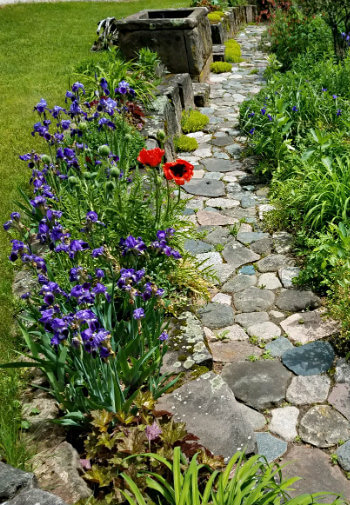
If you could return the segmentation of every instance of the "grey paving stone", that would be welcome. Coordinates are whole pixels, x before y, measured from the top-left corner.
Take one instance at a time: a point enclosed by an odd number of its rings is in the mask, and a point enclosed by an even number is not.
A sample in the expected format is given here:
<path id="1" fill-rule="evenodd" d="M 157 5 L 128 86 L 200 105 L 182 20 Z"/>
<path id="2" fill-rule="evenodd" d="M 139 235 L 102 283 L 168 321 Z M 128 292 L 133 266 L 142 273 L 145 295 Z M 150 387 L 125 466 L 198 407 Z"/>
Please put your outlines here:
<path id="1" fill-rule="evenodd" d="M 237 235 L 237 240 L 244 244 L 250 244 L 259 240 L 266 238 L 268 238 L 268 234 L 267 233 L 259 232 L 239 232 Z"/>
<path id="2" fill-rule="evenodd" d="M 184 245 L 185 249 L 195 255 L 197 254 L 204 253 L 208 252 L 213 250 L 214 248 L 212 244 L 209 244 L 200 240 L 186 239 Z"/>
<path id="3" fill-rule="evenodd" d="M 239 405 L 230 389 L 220 376 L 210 372 L 182 386 L 173 392 L 160 398 L 156 406 L 156 410 L 166 410 L 174 413 L 175 421 L 185 422 L 188 431 L 193 433 L 200 438 L 200 442 L 215 454 L 230 457 L 238 450 L 245 448 L 247 453 L 252 453 L 255 449 L 255 438 L 252 429 L 243 416 Z"/>
<path id="4" fill-rule="evenodd" d="M 307 376 L 320 374 L 329 370 L 333 363 L 335 355 L 332 346 L 327 342 L 317 341 L 286 351 L 282 356 L 282 360 L 285 366 L 291 370 L 297 375 Z"/>
<path id="5" fill-rule="evenodd" d="M 263 238 L 265 239 L 262 239 L 252 243 L 250 247 L 255 252 L 260 255 L 272 254 L 271 253 L 273 244 L 272 239 L 268 238 Z"/>
<path id="6" fill-rule="evenodd" d="M 269 424 L 269 430 L 273 433 L 277 435 L 288 442 L 292 441 L 298 436 L 297 430 L 297 426 L 299 414 L 299 410 L 293 406 L 289 406 L 285 407 L 279 408 L 271 410 L 271 420 Z"/>
<path id="7" fill-rule="evenodd" d="M 293 279 L 297 278 L 300 273 L 300 269 L 301 268 L 289 266 L 291 267 L 286 266 L 288 267 L 283 267 L 278 270 L 278 274 L 284 288 L 285 287 L 286 288 L 293 287 Z"/>
<path id="8" fill-rule="evenodd" d="M 233 208 L 239 205 L 239 201 L 234 200 L 229 198 L 211 198 L 213 199 L 209 199 L 206 201 L 206 205 L 209 206 L 216 208 L 223 209 L 228 209 Z"/>
<path id="9" fill-rule="evenodd" d="M 274 292 L 264 289 L 264 290 L 254 287 L 250 287 L 234 295 L 234 303 L 237 310 L 243 312 L 267 311 L 273 305 L 275 298 Z"/>
<path id="10" fill-rule="evenodd" d="M 0 502 L 3 502 L 4 500 L 12 498 L 15 494 L 24 489 L 31 489 L 34 487 L 36 487 L 34 474 L 23 471 L 6 464 L 0 461 Z"/>
<path id="11" fill-rule="evenodd" d="M 236 268 L 237 268 L 245 264 L 255 262 L 261 257 L 255 253 L 238 242 L 234 241 L 234 242 L 227 244 L 224 249 L 222 253 L 223 256 L 226 261 Z"/>
<path id="12" fill-rule="evenodd" d="M 335 381 L 338 383 L 345 383 L 350 384 L 350 362 L 346 362 L 345 358 L 341 358 L 336 361 Z"/>
<path id="13" fill-rule="evenodd" d="M 214 362 L 227 363 L 231 364 L 235 362 L 239 362 L 243 360 L 247 360 L 249 356 L 253 355 L 257 357 L 261 356 L 262 350 L 247 341 L 239 341 L 225 340 L 223 341 L 210 341 L 208 345 Z"/>
<path id="14" fill-rule="evenodd" d="M 213 145 L 220 147 L 226 146 L 232 144 L 233 138 L 227 135 L 222 136 L 218 136 L 216 133 L 216 137 L 215 137 L 209 142 Z"/>
<path id="15" fill-rule="evenodd" d="M 310 376 L 301 376 L 293 377 L 292 381 L 287 391 L 286 397 L 287 401 L 295 405 L 305 405 L 319 403 L 324 403 L 327 399 L 331 383 L 330 378 L 326 375 L 312 375 Z"/>
<path id="16" fill-rule="evenodd" d="M 215 227 L 213 230 L 208 233 L 204 240 L 209 243 L 215 245 L 219 244 L 224 245 L 231 240 L 232 240 L 232 236 L 230 233 L 229 229 L 224 227 Z"/>
<path id="17" fill-rule="evenodd" d="M 338 448 L 336 452 L 338 459 L 339 464 L 345 471 L 350 472 L 350 440 L 349 440 Z"/>
<path id="18" fill-rule="evenodd" d="M 260 275 L 258 282 L 258 287 L 263 287 L 267 289 L 273 290 L 282 287 L 282 286 L 276 274 L 272 272 L 268 272 L 270 273 L 265 273 Z"/>
<path id="19" fill-rule="evenodd" d="M 255 433 L 257 444 L 257 453 L 265 457 L 269 463 L 283 456 L 287 450 L 287 442 L 281 440 L 273 436 L 268 433 L 261 433 L 257 432 Z"/>
<path id="20" fill-rule="evenodd" d="M 334 446 L 341 440 L 346 440 L 350 438 L 350 424 L 341 414 L 328 405 L 319 405 L 310 408 L 300 421 L 299 434 L 302 440 L 317 447 L 326 448 Z"/>
<path id="21" fill-rule="evenodd" d="M 193 178 L 190 182 L 187 183 L 182 186 L 185 191 L 190 194 L 200 196 L 213 197 L 217 197 L 225 195 L 225 187 L 223 182 L 218 180 L 202 179 L 197 179 Z"/>
<path id="22" fill-rule="evenodd" d="M 292 235 L 286 232 L 277 232 L 273 234 L 273 240 L 275 249 L 278 254 L 284 254 L 290 252 L 292 248 L 293 243 L 293 239 L 294 240 Z"/>
<path id="23" fill-rule="evenodd" d="M 264 429 L 267 423 L 265 416 L 257 411 L 251 408 L 244 404 L 240 403 L 240 408 L 244 418 L 252 427 L 254 431 L 256 431 Z"/>
<path id="24" fill-rule="evenodd" d="M 235 293 L 243 290 L 249 287 L 256 285 L 257 279 L 258 278 L 254 275 L 241 275 L 239 274 L 234 277 L 225 283 L 222 287 L 222 291 L 229 293 Z"/>
<path id="25" fill-rule="evenodd" d="M 209 159 L 202 160 L 202 164 L 206 169 L 207 170 L 211 172 L 228 172 L 232 171 L 235 167 L 231 160 L 220 159 L 214 158 L 207 158 Z M 212 195 L 215 196 L 217 195 Z"/>
<path id="26" fill-rule="evenodd" d="M 32 489 L 23 491 L 10 500 L 3 503 L 3 505 L 68 505 L 62 499 L 55 495 L 39 489 Z"/>
<path id="27" fill-rule="evenodd" d="M 270 352 L 270 354 L 274 357 L 280 357 L 288 350 L 293 348 L 293 347 L 292 343 L 286 338 L 284 337 L 280 337 L 268 343 L 265 347 L 266 350 Z"/>
<path id="28" fill-rule="evenodd" d="M 282 266 L 286 266 L 290 260 L 289 258 L 283 255 L 279 254 L 274 254 L 267 256 L 262 259 L 257 263 L 257 267 L 259 271 L 263 273 L 268 272 L 274 272 L 279 270 Z"/>
<path id="29" fill-rule="evenodd" d="M 236 223 L 236 219 L 219 212 L 217 209 L 212 209 L 208 207 L 198 211 L 196 215 L 197 220 L 200 225 L 209 226 L 222 226 Z"/>
<path id="30" fill-rule="evenodd" d="M 292 375 L 279 361 L 274 361 L 266 360 L 253 362 L 243 361 L 227 365 L 223 368 L 222 377 L 228 384 L 234 393 L 237 399 L 250 406 L 258 410 L 262 410 L 277 405 L 285 399 L 286 391 Z"/>
<path id="31" fill-rule="evenodd" d="M 254 266 L 252 265 L 246 265 L 239 269 L 238 274 L 247 275 L 255 275 L 256 272 Z"/>
<path id="32" fill-rule="evenodd" d="M 262 311 L 260 312 L 253 312 L 243 313 L 235 315 L 235 322 L 236 322 L 245 328 L 247 328 L 250 326 L 255 325 L 253 324 L 263 323 L 269 320 L 269 316 L 268 316 L 267 312 Z"/>
<path id="33" fill-rule="evenodd" d="M 293 312 L 297 312 L 303 310 L 310 309 L 314 309 L 320 306 L 321 303 L 319 298 L 311 291 L 305 291 L 292 289 L 288 289 L 279 294 L 276 300 L 276 306 L 280 309 L 286 311 Z"/>
<path id="34" fill-rule="evenodd" d="M 211 329 L 221 328 L 232 325 L 234 322 L 234 312 L 232 307 L 218 303 L 209 303 L 199 310 L 198 313 L 201 319 L 203 325 Z"/>

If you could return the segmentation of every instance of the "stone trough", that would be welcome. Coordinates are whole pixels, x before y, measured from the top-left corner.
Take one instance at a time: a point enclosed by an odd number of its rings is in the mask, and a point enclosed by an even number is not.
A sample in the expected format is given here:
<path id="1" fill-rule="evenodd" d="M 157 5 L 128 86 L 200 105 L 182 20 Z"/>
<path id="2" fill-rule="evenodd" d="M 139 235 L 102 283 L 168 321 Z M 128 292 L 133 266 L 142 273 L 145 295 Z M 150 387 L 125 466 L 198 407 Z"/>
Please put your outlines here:
<path id="1" fill-rule="evenodd" d="M 118 44 L 125 57 L 129 59 L 134 58 L 136 52 L 145 47 L 157 52 L 163 63 L 171 73 L 189 73 L 193 81 L 202 82 L 208 77 L 212 58 L 212 48 L 211 31 L 206 8 L 187 8 L 183 9 L 144 10 L 123 19 L 117 21 L 118 39 Z"/>

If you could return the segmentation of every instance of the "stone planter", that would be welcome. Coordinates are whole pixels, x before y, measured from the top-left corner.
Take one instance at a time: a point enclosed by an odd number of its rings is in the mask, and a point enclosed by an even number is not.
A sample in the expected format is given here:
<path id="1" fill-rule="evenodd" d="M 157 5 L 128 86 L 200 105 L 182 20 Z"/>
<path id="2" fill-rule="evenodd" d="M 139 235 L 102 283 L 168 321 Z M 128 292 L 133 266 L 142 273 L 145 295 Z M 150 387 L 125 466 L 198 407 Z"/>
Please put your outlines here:
<path id="1" fill-rule="evenodd" d="M 234 37 L 242 24 L 253 22 L 256 18 L 257 13 L 257 9 L 255 5 L 248 5 L 246 6 L 240 6 L 228 8 L 225 11 L 225 15 L 221 22 L 212 24 L 211 27 L 212 40 L 213 44 L 223 44 L 226 40 Z"/>
<path id="2" fill-rule="evenodd" d="M 147 47 L 157 52 L 164 64 L 171 73 L 189 73 L 193 81 L 202 82 L 208 76 L 212 59 L 212 44 L 210 27 L 206 8 L 188 8 L 184 9 L 145 10 L 117 21 L 118 36 L 118 44 L 126 59 L 134 58 L 136 52 L 143 47 Z"/>

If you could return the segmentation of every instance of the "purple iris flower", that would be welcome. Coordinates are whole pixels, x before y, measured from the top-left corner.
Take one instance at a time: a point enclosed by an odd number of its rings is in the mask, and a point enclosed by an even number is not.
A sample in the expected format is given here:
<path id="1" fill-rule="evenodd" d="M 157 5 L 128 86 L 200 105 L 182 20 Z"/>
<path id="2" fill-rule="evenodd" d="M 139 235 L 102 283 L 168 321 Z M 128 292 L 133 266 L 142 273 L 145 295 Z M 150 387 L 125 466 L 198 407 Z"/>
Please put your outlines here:
<path id="1" fill-rule="evenodd" d="M 161 341 L 165 341 L 168 340 L 169 336 L 167 332 L 164 331 L 164 333 L 163 331 L 159 337 L 160 342 Z"/>
<path id="2" fill-rule="evenodd" d="M 82 267 L 80 266 L 76 267 L 74 267 L 70 269 L 69 274 L 69 279 L 71 282 L 80 280 L 79 279 L 79 274 L 82 270 Z"/>
<path id="3" fill-rule="evenodd" d="M 62 111 L 65 111 L 65 109 L 57 105 L 55 105 L 51 111 L 50 111 L 52 116 L 56 119 L 57 119 Z"/>
<path id="4" fill-rule="evenodd" d="M 31 294 L 30 292 L 27 292 L 21 295 L 21 299 L 25 300 L 29 298 L 30 298 Z"/>
<path id="5" fill-rule="evenodd" d="M 69 247 L 72 252 L 76 252 L 81 251 L 88 249 L 89 249 L 89 247 L 88 243 L 80 239 L 76 240 L 72 240 Z"/>
<path id="6" fill-rule="evenodd" d="M 254 117 L 255 116 L 255 112 L 250 112 L 252 113 L 248 114 L 248 117 Z"/>
<path id="7" fill-rule="evenodd" d="M 338 117 L 342 115 L 342 110 L 340 109 L 338 109 L 336 114 Z"/>
<path id="8" fill-rule="evenodd" d="M 105 274 L 105 272 L 101 269 L 96 269 L 95 272 L 97 278 L 100 279 L 104 278 Z"/>
<path id="9" fill-rule="evenodd" d="M 20 215 L 21 214 L 17 212 L 13 212 L 13 214 L 12 212 L 10 216 L 11 218 L 12 219 L 17 220 L 19 221 L 21 217 Z"/>
<path id="10" fill-rule="evenodd" d="M 299 109 L 295 106 L 293 106 L 292 109 L 293 112 L 297 112 L 298 110 Z"/>
<path id="11" fill-rule="evenodd" d="M 104 254 L 104 248 L 102 245 L 101 247 L 94 249 L 93 249 L 91 254 L 93 258 L 96 258 Z"/>
<path id="12" fill-rule="evenodd" d="M 36 196 L 34 199 L 30 200 L 30 204 L 35 208 L 42 206 L 46 204 L 46 198 L 42 196 Z"/>
<path id="13" fill-rule="evenodd" d="M 37 104 L 34 108 L 39 114 L 41 114 L 45 111 L 47 107 L 47 103 L 45 99 L 42 98 Z"/>
<path id="14" fill-rule="evenodd" d="M 253 128 L 250 130 L 249 129 L 249 134 L 253 135 L 256 129 L 255 127 Z"/>
<path id="15" fill-rule="evenodd" d="M 78 81 L 74 83 L 72 87 L 72 91 L 75 92 L 76 92 L 80 89 L 82 89 L 84 95 L 85 93 L 84 85 Z"/>
<path id="16" fill-rule="evenodd" d="M 261 112 L 262 115 L 265 115 L 266 111 L 266 109 L 267 108 L 263 107 L 260 112 Z"/>
<path id="17" fill-rule="evenodd" d="M 89 211 L 88 213 L 87 211 L 86 218 L 87 220 L 94 223 L 98 221 L 98 217 L 97 213 L 93 211 Z"/>
<path id="18" fill-rule="evenodd" d="M 13 221 L 11 220 L 7 220 L 9 221 L 6 221 L 3 225 L 4 230 L 7 231 L 10 229 L 13 223 Z"/>
<path id="19" fill-rule="evenodd" d="M 63 130 L 67 130 L 70 126 L 71 125 L 71 121 L 67 119 L 66 120 L 62 120 L 60 124 Z"/>
<path id="20" fill-rule="evenodd" d="M 138 320 L 144 317 L 145 317 L 145 313 L 143 308 L 138 308 L 133 311 L 133 318 L 136 320 Z"/>
<path id="21" fill-rule="evenodd" d="M 332 97 L 333 99 L 337 99 L 339 97 L 335 94 L 333 94 Z"/>

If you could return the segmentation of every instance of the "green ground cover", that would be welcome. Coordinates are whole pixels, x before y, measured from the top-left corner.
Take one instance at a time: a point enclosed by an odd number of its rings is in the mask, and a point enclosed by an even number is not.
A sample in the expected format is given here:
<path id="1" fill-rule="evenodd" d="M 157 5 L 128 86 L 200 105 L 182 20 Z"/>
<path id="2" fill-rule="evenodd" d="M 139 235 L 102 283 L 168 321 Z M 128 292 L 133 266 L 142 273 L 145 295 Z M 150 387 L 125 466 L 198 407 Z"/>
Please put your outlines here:
<path id="1" fill-rule="evenodd" d="M 188 5 L 189 1 L 157 0 L 149 0 L 121 3 L 57 3 L 7 6 L 0 9 L 0 79 L 1 101 L 0 130 L 0 193 L 1 197 L 0 214 L 1 223 L 5 222 L 13 208 L 13 201 L 18 199 L 18 187 L 26 187 L 30 172 L 18 158 L 19 154 L 29 152 L 40 143 L 30 135 L 33 123 L 38 120 L 33 111 L 33 106 L 43 97 L 51 104 L 63 104 L 63 93 L 73 81 L 71 75 L 73 67 L 86 60 L 98 61 L 101 55 L 89 52 L 93 42 L 98 21 L 108 16 L 123 17 L 145 8 L 156 8 L 179 7 Z M 25 459 L 22 455 L 22 449 L 16 446 L 18 430 L 20 423 L 20 405 L 15 401 L 18 384 L 18 376 L 0 373 L 0 454 L 5 455 L 8 462 L 20 466 L 24 464 Z M 0 250 L 0 361 L 7 361 L 16 349 L 13 319 L 15 308 L 12 293 L 13 269 L 7 258 L 10 248 L 1 226 Z M 12 421 L 18 419 L 17 424 Z"/>

